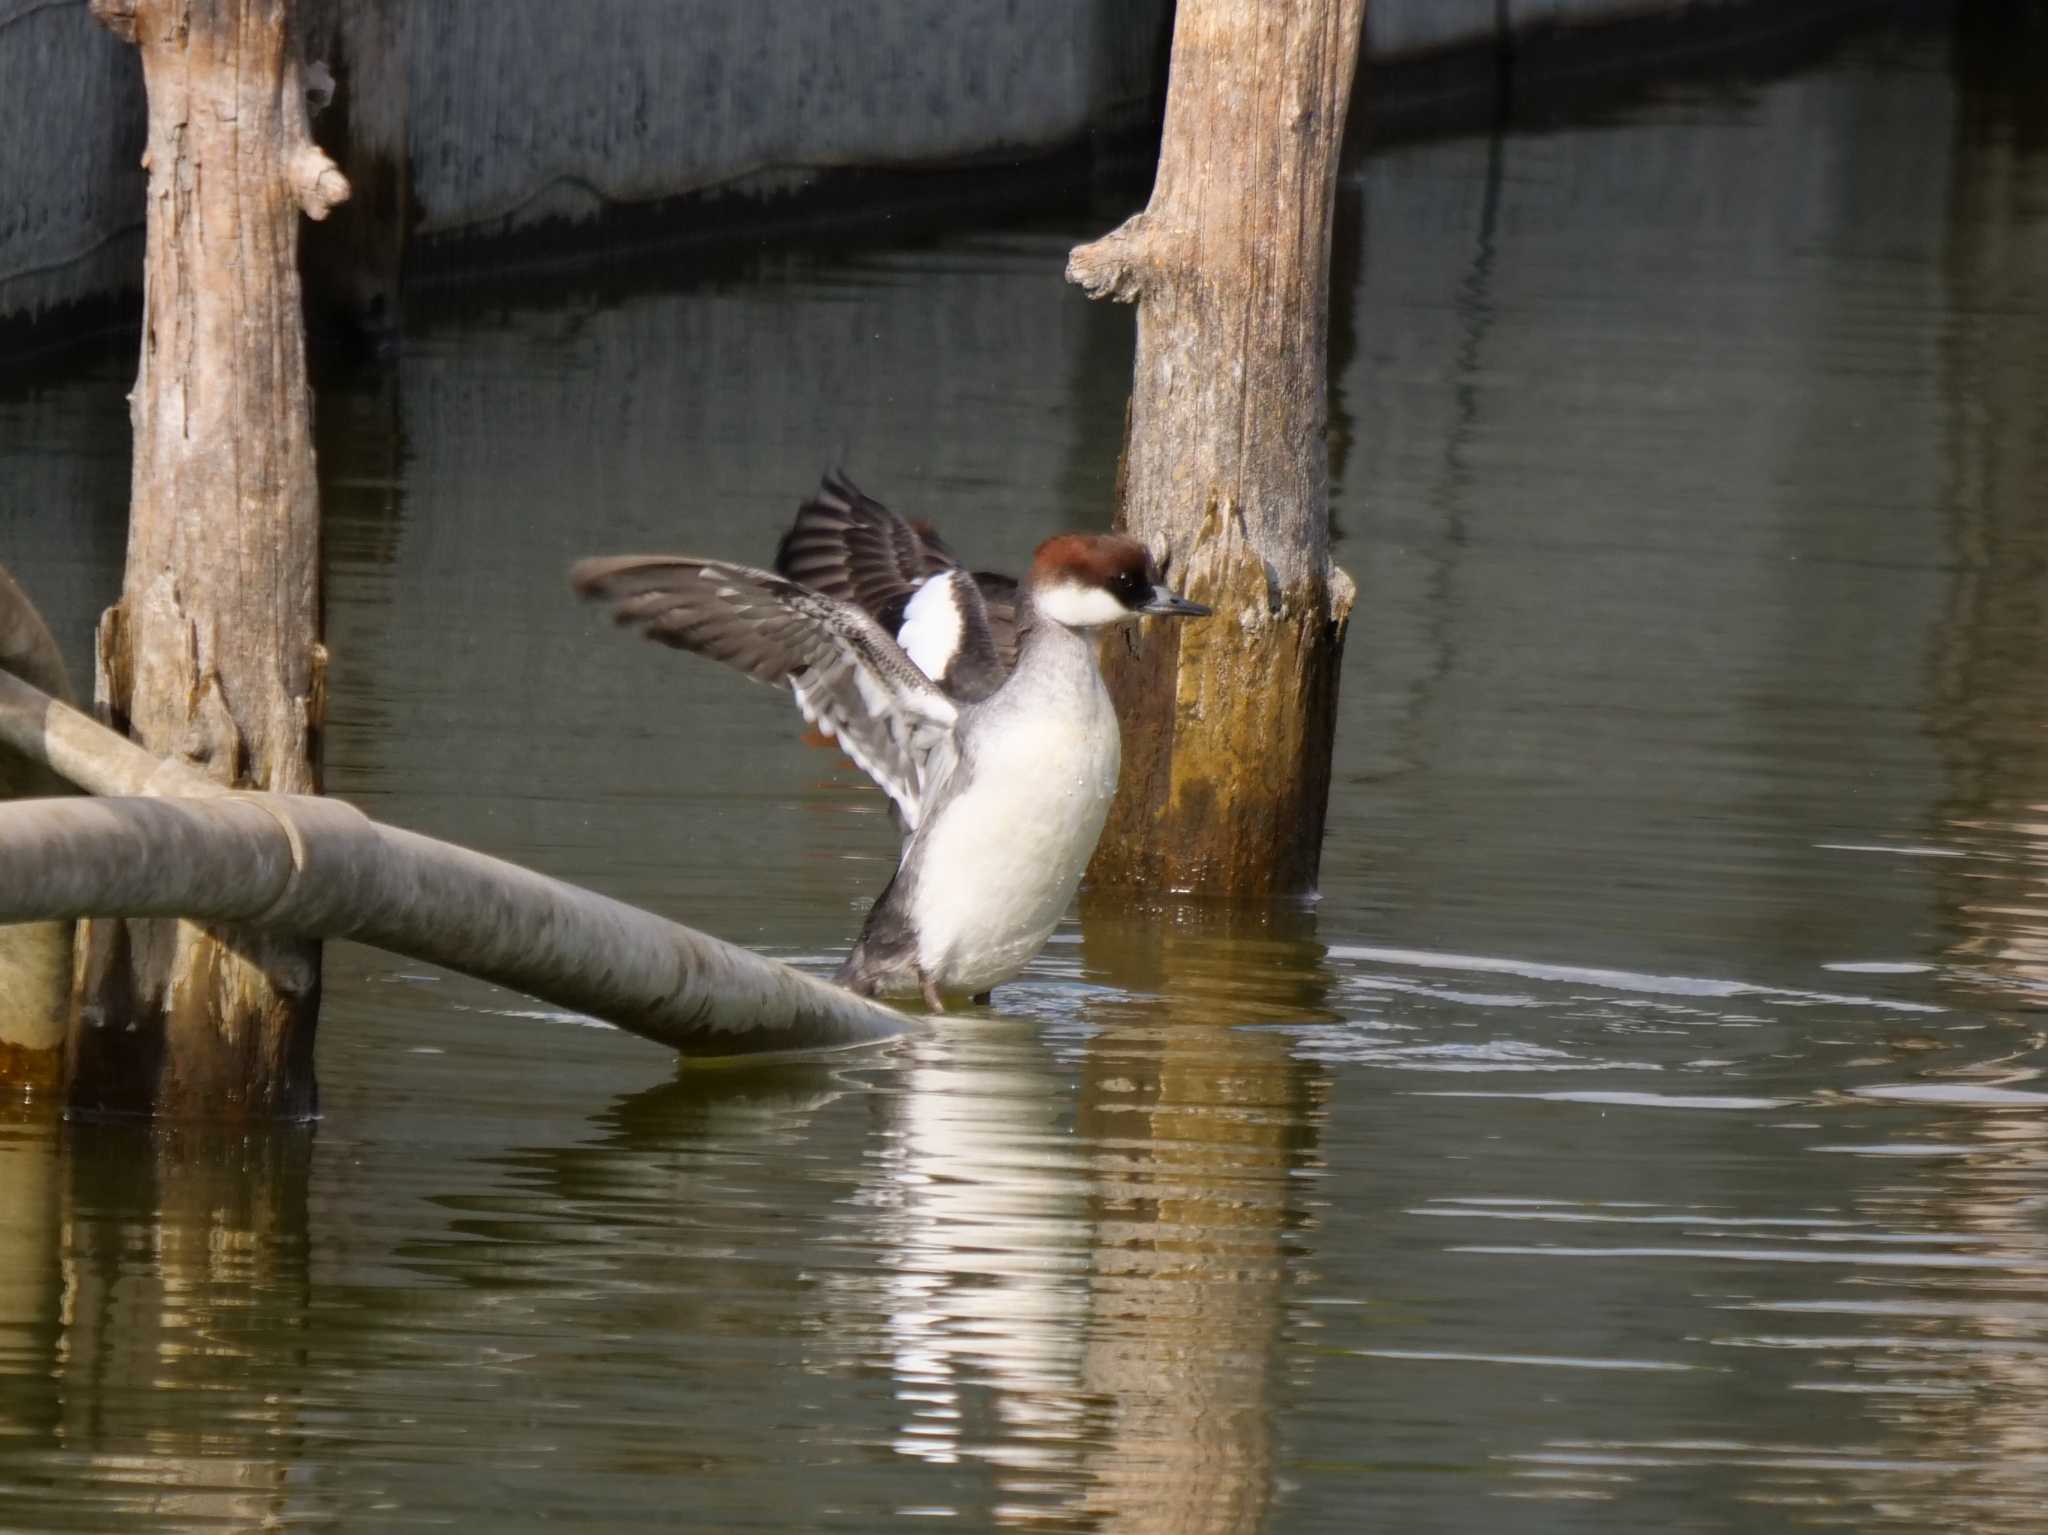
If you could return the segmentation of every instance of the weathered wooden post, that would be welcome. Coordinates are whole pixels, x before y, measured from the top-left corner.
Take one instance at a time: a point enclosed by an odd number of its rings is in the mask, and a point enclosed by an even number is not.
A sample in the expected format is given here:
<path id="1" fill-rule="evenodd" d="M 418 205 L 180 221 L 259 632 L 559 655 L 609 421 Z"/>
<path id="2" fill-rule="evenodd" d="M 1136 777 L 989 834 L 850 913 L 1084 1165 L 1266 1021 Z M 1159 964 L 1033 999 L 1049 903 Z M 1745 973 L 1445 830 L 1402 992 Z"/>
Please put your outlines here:
<path id="1" fill-rule="evenodd" d="M 346 180 L 310 139 L 290 0 L 92 0 L 93 15 L 142 52 L 149 107 L 145 302 L 139 375 L 131 398 L 134 450 L 130 537 L 122 595 L 100 624 L 96 699 L 108 718 L 154 751 L 183 758 L 220 783 L 298 793 L 315 790 L 321 689 L 317 506 L 297 259 L 299 212 L 319 220 L 349 195 Z M 319 979 L 318 944 L 171 922 L 93 923 L 66 1062 L 75 1107 L 219 1118 L 309 1114 L 315 1106 L 311 1058 Z"/>
<path id="2" fill-rule="evenodd" d="M 33 1089 L 54 1086 L 58 1080 L 70 1002 L 74 923 L 63 921 L 0 927 L 0 1082 Z M 70 702 L 73 694 L 61 655 L 42 618 L 6 570 L 0 568 L 0 669 L 63 701 Z M 0 800 L 69 793 L 69 786 L 47 767 L 0 744 Z"/>
<path id="3" fill-rule="evenodd" d="M 1092 294 L 1138 305 L 1137 356 L 1120 487 L 1118 525 L 1171 557 L 1177 587 L 1216 607 L 1218 618 L 1200 626 L 1152 625 L 1138 656 L 1109 645 L 1105 667 L 1126 728 L 1122 784 L 1089 875 L 1093 883 L 1225 895 L 1283 894 L 1314 886 L 1327 802 L 1340 658 L 1354 587 L 1329 558 L 1326 364 L 1329 248 L 1338 157 L 1362 27 L 1365 0 L 1179 0 L 1160 165 L 1149 206 L 1107 237 L 1072 251 L 1066 275 Z"/>

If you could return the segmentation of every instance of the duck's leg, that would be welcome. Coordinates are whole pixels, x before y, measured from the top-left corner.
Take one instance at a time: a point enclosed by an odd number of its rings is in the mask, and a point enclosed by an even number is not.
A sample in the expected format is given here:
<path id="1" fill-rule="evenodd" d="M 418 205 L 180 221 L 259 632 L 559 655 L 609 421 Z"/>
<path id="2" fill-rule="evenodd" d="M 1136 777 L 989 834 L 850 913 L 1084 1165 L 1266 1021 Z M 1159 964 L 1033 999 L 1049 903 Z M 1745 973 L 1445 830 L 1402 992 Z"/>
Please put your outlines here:
<path id="1" fill-rule="evenodd" d="M 928 1010 L 934 1013 L 943 1013 L 945 1009 L 937 985 L 929 974 L 920 968 L 917 972 L 920 983 L 923 1000 Z"/>

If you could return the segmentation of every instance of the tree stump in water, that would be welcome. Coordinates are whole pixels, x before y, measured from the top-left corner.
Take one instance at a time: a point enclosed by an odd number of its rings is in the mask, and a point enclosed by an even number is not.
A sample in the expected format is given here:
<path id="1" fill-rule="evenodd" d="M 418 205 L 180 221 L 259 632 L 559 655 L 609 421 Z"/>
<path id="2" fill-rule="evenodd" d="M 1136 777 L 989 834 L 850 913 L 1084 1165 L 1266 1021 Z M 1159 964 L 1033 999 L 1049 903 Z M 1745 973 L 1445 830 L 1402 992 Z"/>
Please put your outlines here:
<path id="1" fill-rule="evenodd" d="M 1136 656 L 1112 641 L 1104 666 L 1125 730 L 1122 782 L 1089 874 L 1092 883 L 1221 895 L 1268 895 L 1307 891 L 1316 880 L 1327 803 L 1340 658 L 1354 587 L 1329 559 L 1326 351 L 1329 249 L 1338 156 L 1362 27 L 1364 0 L 1181 0 L 1176 15 L 1164 136 L 1149 206 L 1107 237 L 1073 251 L 1066 274 L 1093 296 L 1138 304 L 1137 357 L 1120 481 L 1117 526 L 1171 558 L 1174 587 L 1217 609 L 1205 622 L 1150 625 Z"/>
<path id="2" fill-rule="evenodd" d="M 145 301 L 140 366 L 131 401 L 134 459 L 130 534 L 122 596 L 100 624 L 96 699 L 108 719 L 151 750 L 193 763 L 218 783 L 286 792 L 313 792 L 324 655 L 318 643 L 318 515 L 297 261 L 299 213 L 321 219 L 349 194 L 346 180 L 310 139 L 290 0 L 92 0 L 93 15 L 142 51 L 149 108 Z M 68 1093 L 75 1108 L 214 1118 L 310 1115 L 314 1107 L 312 1048 L 319 987 L 318 944 L 172 922 L 92 923 L 80 969 L 80 1005 L 67 1048 Z"/>

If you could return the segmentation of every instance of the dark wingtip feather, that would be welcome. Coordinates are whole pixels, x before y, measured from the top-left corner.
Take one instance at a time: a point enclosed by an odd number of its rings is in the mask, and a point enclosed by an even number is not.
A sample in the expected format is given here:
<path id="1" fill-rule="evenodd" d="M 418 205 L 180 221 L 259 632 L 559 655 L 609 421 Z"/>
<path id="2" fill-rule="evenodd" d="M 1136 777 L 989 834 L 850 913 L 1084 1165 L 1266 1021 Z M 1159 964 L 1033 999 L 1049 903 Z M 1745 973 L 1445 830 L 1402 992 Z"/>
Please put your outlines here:
<path id="1" fill-rule="evenodd" d="M 570 568 L 569 579 L 572 590 L 580 597 L 591 598 L 601 594 L 615 560 L 607 557 L 590 557 L 578 561 Z"/>

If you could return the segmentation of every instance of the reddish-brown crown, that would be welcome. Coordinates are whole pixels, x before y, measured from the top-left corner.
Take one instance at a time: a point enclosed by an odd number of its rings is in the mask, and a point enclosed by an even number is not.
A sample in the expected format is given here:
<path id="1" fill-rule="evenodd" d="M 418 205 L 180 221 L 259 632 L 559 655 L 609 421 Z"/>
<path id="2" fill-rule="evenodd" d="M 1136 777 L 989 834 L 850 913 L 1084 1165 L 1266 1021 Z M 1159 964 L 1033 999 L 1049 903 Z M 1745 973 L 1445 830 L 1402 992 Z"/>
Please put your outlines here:
<path id="1" fill-rule="evenodd" d="M 1064 580 L 1113 589 L 1120 578 L 1136 577 L 1144 581 L 1148 590 L 1152 581 L 1151 560 L 1143 543 L 1120 534 L 1061 534 L 1044 541 L 1035 552 L 1029 579 L 1032 586 L 1044 587 Z"/>

